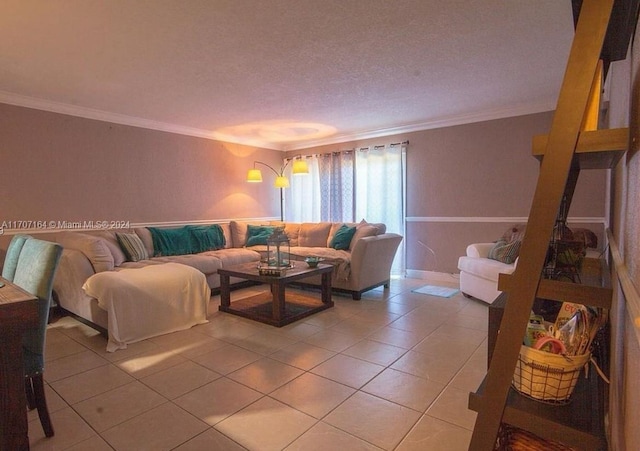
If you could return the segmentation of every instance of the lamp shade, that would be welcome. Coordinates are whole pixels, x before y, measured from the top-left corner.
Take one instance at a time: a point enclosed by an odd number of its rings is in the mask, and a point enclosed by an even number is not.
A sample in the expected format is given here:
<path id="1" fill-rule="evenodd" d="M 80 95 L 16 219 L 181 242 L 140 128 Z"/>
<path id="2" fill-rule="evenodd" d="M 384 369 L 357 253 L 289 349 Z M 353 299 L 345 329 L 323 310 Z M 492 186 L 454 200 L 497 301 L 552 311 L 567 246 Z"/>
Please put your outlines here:
<path id="1" fill-rule="evenodd" d="M 297 160 L 293 160 L 292 172 L 294 175 L 301 174 L 308 174 L 309 172 L 308 166 L 305 160 L 299 159 L 295 159 Z"/>
<path id="2" fill-rule="evenodd" d="M 287 177 L 281 175 L 276 177 L 274 185 L 277 188 L 287 188 L 291 185 L 289 185 L 289 181 Z"/>
<path id="3" fill-rule="evenodd" d="M 260 170 L 258 169 L 250 169 L 247 174 L 247 182 L 257 183 L 262 182 L 262 175 Z"/>

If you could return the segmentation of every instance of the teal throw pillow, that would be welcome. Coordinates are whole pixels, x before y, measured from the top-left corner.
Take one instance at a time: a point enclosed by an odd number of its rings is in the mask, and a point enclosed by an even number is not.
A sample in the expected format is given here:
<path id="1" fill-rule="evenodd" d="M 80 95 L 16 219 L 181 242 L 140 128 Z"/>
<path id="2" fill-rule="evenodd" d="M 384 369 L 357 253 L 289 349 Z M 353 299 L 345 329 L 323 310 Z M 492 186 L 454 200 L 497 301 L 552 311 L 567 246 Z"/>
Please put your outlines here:
<path id="1" fill-rule="evenodd" d="M 344 224 L 338 229 L 331 241 L 330 246 L 331 247 L 337 250 L 348 250 L 352 239 L 356 231 L 356 227 L 350 227 Z"/>
<path id="2" fill-rule="evenodd" d="M 273 233 L 276 227 L 270 226 L 258 226 L 248 225 L 246 244 L 247 247 L 257 245 L 267 245 L 267 240 Z"/>

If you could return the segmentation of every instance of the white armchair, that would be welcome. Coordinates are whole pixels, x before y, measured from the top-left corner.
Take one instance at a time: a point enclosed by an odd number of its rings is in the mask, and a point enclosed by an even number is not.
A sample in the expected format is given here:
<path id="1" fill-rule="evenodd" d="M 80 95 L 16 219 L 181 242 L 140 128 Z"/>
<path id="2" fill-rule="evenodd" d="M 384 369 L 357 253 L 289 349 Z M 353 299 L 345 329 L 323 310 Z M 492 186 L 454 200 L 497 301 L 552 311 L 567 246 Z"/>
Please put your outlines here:
<path id="1" fill-rule="evenodd" d="M 460 273 L 460 289 L 463 294 L 468 297 L 473 297 L 490 304 L 499 296 L 501 292 L 497 290 L 498 274 L 502 273 L 509 274 L 513 273 L 517 264 L 517 258 L 513 264 L 508 264 L 488 258 L 489 253 L 496 243 L 475 243 L 469 245 L 466 250 L 466 256 L 459 257 L 458 266 Z"/>

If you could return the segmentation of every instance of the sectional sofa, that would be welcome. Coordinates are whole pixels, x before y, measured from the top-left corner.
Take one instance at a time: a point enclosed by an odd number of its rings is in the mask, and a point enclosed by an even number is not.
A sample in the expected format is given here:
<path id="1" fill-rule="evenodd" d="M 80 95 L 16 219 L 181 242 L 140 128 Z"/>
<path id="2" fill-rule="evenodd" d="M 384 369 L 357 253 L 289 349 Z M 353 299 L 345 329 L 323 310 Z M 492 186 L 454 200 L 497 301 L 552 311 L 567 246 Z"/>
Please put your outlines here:
<path id="1" fill-rule="evenodd" d="M 60 307 L 106 330 L 108 322 L 107 312 L 101 308 L 96 300 L 85 293 L 83 286 L 90 277 L 99 272 L 139 268 L 166 263 L 178 263 L 195 268 L 204 274 L 210 289 L 215 291 L 221 285 L 217 269 L 247 262 L 259 262 L 267 247 L 262 244 L 247 246 L 247 235 L 251 226 L 282 226 L 290 241 L 290 259 L 304 265 L 303 260 L 308 256 L 318 256 L 334 266 L 332 285 L 334 291 L 348 292 L 356 300 L 361 298 L 362 293 L 379 286 L 388 286 L 391 266 L 402 237 L 394 233 L 386 233 L 386 226 L 382 224 L 359 223 L 346 225 L 355 228 L 355 232 L 346 249 L 336 249 L 330 246 L 343 223 L 290 223 L 246 221 L 231 221 L 219 225 L 224 236 L 224 243 L 221 248 L 192 254 L 159 256 L 154 248 L 151 230 L 145 227 L 114 231 L 109 230 L 86 232 L 67 231 L 54 234 L 51 239 L 63 245 L 64 249 L 54 284 L 54 298 Z M 148 257 L 137 261 L 129 261 L 117 234 L 135 234 L 143 244 Z M 302 280 L 305 285 L 320 286 L 320 277 L 313 277 Z M 238 283 L 242 281 L 232 279 L 232 283 Z"/>

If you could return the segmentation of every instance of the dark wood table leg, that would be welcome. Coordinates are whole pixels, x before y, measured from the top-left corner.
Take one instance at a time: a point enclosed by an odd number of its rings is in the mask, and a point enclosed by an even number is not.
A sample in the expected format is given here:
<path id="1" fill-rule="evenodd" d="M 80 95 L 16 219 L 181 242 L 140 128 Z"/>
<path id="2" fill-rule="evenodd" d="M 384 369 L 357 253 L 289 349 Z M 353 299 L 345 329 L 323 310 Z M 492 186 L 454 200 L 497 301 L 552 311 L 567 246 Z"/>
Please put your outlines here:
<path id="1" fill-rule="evenodd" d="M 226 275 L 220 275 L 220 295 L 221 301 L 220 310 L 224 310 L 229 308 L 231 303 L 230 299 L 231 295 L 230 284 L 230 276 Z"/>
<path id="2" fill-rule="evenodd" d="M 28 427 L 26 408 L 26 396 L 24 386 L 24 380 L 22 346 L 22 329 L 18 330 L 9 326 L 0 335 L 0 381 L 0 450 L 15 450 L 20 451 L 29 450 Z"/>
<path id="3" fill-rule="evenodd" d="M 332 302 L 331 297 L 331 282 L 332 272 L 324 272 L 321 277 L 321 298 L 322 302 L 327 304 Z"/>
<path id="4" fill-rule="evenodd" d="M 285 315 L 285 284 L 278 281 L 271 284 L 272 296 L 273 299 L 272 304 L 272 315 L 274 320 L 279 323 L 281 322 Z"/>

